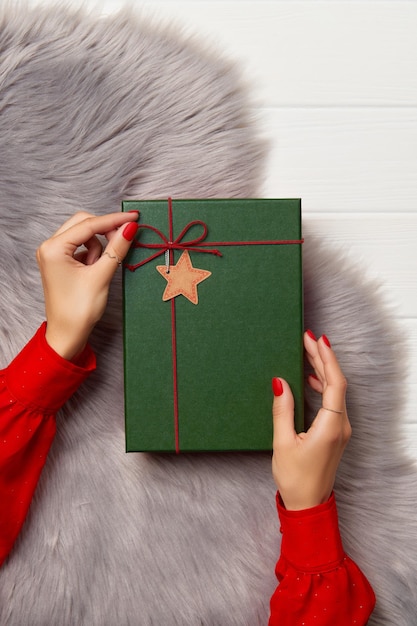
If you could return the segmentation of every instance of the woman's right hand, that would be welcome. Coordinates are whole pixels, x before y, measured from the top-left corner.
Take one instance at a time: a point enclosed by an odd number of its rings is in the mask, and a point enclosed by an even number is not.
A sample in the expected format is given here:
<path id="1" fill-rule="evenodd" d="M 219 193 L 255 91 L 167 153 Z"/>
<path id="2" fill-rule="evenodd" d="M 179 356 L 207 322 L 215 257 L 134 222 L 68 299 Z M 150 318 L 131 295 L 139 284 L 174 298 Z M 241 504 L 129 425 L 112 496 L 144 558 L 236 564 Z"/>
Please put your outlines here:
<path id="1" fill-rule="evenodd" d="M 51 347 L 64 358 L 71 360 L 83 351 L 91 331 L 104 312 L 107 301 L 110 282 L 129 249 L 138 227 L 138 212 L 116 213 L 99 216 L 94 216 L 84 212 L 78 212 L 62 225 L 53 236 L 41 244 L 37 251 L 37 259 L 41 274 L 44 292 L 47 323 L 46 340 Z M 98 235 L 104 235 L 108 241 L 104 254 Z M 79 250 L 80 246 L 84 246 L 84 250 Z"/>

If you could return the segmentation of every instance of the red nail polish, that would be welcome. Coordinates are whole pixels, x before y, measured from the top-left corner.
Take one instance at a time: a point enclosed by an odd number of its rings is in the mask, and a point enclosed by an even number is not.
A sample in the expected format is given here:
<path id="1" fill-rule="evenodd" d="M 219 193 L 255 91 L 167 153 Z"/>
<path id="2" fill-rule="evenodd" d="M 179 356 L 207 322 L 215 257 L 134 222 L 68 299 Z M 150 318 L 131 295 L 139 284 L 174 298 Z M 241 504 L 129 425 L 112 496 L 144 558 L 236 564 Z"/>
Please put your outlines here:
<path id="1" fill-rule="evenodd" d="M 124 228 L 122 234 L 124 238 L 128 241 L 132 241 L 138 229 L 138 223 L 136 222 L 129 222 Z"/>
<path id="2" fill-rule="evenodd" d="M 129 210 L 128 213 L 135 213 L 139 215 L 140 214 L 139 210 Z"/>
<path id="3" fill-rule="evenodd" d="M 319 378 L 314 374 L 310 374 L 309 376 L 317 381 L 319 381 Z"/>
<path id="4" fill-rule="evenodd" d="M 281 396 L 283 393 L 283 386 L 281 380 L 278 378 L 273 378 L 272 381 L 272 388 L 274 396 Z"/>
<path id="5" fill-rule="evenodd" d="M 322 337 L 323 341 L 327 347 L 331 348 L 331 345 L 329 340 L 326 335 L 323 334 Z"/>
<path id="6" fill-rule="evenodd" d="M 306 332 L 309 337 L 315 341 L 317 341 L 317 339 L 313 332 L 311 330 L 307 329 Z"/>

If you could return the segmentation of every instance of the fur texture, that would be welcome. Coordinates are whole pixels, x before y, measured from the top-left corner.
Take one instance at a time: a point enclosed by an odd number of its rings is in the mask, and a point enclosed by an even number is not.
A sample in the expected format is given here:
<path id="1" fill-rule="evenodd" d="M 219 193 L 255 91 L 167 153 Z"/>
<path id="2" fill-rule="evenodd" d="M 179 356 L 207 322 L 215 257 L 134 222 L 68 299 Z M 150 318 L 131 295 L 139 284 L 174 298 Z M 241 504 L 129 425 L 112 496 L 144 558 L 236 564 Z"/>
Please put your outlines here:
<path id="1" fill-rule="evenodd" d="M 248 97 L 233 66 L 174 31 L 152 27 L 130 13 L 100 19 L 80 11 L 28 9 L 3 5 L 0 16 L 0 119 L 1 261 L 0 286 L 2 365 L 6 364 L 29 338 L 43 318 L 42 290 L 34 257 L 36 247 L 78 208 L 95 213 L 119 210 L 121 198 L 256 196 L 265 149 L 248 114 Z M 98 355 L 98 370 L 60 413 L 56 438 L 27 521 L 10 559 L 0 571 L 0 623 L 5 626 L 176 626 L 259 626 L 267 624 L 269 598 L 275 586 L 274 566 L 280 548 L 269 454 L 199 455 L 168 456 L 124 453 L 122 374 L 121 295 L 120 275 L 112 287 L 109 307 L 92 340 Z M 368 575 L 378 595 L 378 606 L 370 625 L 413 626 L 417 601 L 415 488 L 417 472 L 401 448 L 400 423 L 402 380 L 397 357 L 402 347 L 389 322 L 389 313 L 372 285 L 364 285 L 362 271 L 309 237 L 307 222 L 305 252 L 306 325 L 318 333 L 325 330 L 333 340 L 349 380 L 349 407 L 354 434 L 339 471 L 337 494 L 345 546 Z M 313 399 L 308 396 L 310 418 L 314 411 Z"/>

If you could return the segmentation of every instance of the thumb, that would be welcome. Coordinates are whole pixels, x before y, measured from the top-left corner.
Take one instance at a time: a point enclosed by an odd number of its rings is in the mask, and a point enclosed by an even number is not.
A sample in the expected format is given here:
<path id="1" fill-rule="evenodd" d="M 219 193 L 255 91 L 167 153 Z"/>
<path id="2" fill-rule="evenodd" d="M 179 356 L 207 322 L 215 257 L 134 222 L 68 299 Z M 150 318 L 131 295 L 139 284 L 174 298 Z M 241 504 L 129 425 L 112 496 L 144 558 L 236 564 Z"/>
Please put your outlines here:
<path id="1" fill-rule="evenodd" d="M 294 399 L 289 385 L 284 379 L 278 378 L 272 378 L 272 385 L 274 396 L 272 409 L 274 433 L 274 446 L 278 441 L 280 444 L 289 439 L 293 439 L 296 434 L 294 426 Z"/>

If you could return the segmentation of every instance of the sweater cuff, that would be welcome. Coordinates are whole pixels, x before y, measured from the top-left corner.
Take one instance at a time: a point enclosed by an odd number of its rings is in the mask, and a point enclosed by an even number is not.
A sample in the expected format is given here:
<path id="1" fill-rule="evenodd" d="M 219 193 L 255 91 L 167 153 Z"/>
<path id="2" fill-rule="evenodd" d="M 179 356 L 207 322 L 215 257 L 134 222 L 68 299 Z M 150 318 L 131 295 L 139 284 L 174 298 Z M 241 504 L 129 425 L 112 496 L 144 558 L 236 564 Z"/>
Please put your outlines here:
<path id="1" fill-rule="evenodd" d="M 277 505 L 281 526 L 282 537 L 281 556 L 298 571 L 309 572 L 321 571 L 321 573 L 331 570 L 340 565 L 345 556 L 338 524 L 338 518 L 334 492 L 326 503 L 301 511 L 287 511 L 277 493 Z"/>
<path id="2" fill-rule="evenodd" d="M 34 336 L 15 358 L 4 372 L 7 388 L 14 398 L 29 409 L 39 410 L 44 413 L 56 413 L 74 393 L 81 384 L 96 367 L 96 360 L 92 349 L 87 345 L 82 354 L 77 357 L 76 363 L 66 360 L 59 355 L 50 347 L 45 338 L 46 322 L 44 322 Z"/>

